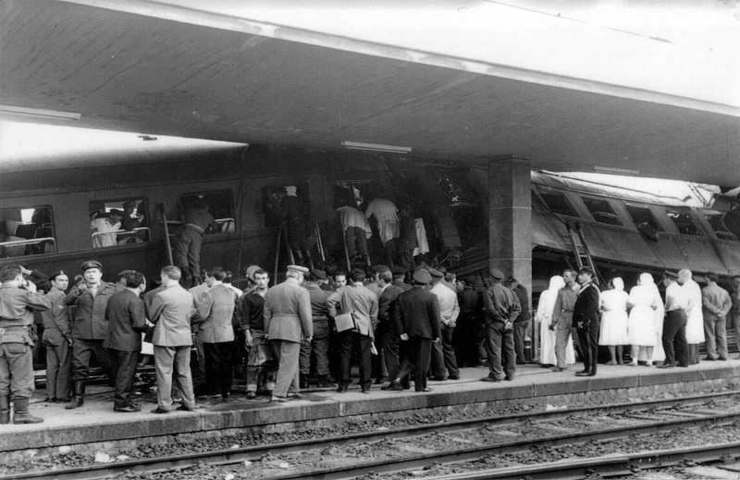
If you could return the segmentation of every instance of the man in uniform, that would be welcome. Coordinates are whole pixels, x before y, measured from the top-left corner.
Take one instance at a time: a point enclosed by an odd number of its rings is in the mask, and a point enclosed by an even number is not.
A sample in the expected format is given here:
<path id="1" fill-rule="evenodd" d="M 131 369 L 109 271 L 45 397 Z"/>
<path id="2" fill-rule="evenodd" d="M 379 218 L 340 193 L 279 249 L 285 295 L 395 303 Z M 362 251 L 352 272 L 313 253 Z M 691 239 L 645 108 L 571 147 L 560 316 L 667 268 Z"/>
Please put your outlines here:
<path id="1" fill-rule="evenodd" d="M 523 364 L 528 362 L 525 352 L 525 341 L 528 328 L 529 329 L 531 317 L 530 318 L 529 295 L 527 289 L 513 277 L 509 277 L 508 282 L 508 286 L 518 297 L 521 308 L 521 312 L 514 325 L 514 336 L 515 350 L 517 358 L 517 364 Z"/>
<path id="2" fill-rule="evenodd" d="M 580 287 L 576 301 L 573 308 L 573 322 L 576 328 L 584 363 L 584 370 L 576 373 L 576 376 L 595 376 L 597 371 L 598 351 L 598 340 L 600 325 L 600 292 L 593 282 L 594 272 L 589 268 L 581 268 L 578 274 L 578 282 Z"/>
<path id="3" fill-rule="evenodd" d="M 513 325 L 520 313 L 521 309 L 518 298 L 515 293 L 503 285 L 504 274 L 500 270 L 493 268 L 491 272 L 491 285 L 483 295 L 485 315 L 485 329 L 486 333 L 485 342 L 489 365 L 489 375 L 481 380 L 496 382 L 503 380 L 513 380 L 516 367 L 513 332 Z"/>
<path id="4" fill-rule="evenodd" d="M 300 357 L 300 388 L 308 388 L 308 379 L 311 372 L 311 359 L 313 358 L 319 387 L 329 386 L 328 378 L 329 374 L 329 361 L 328 354 L 330 335 L 328 300 L 330 293 L 322 288 L 322 284 L 329 282 L 325 271 L 314 269 L 308 273 L 308 280 L 302 285 L 308 290 L 311 303 L 313 327 L 313 338 L 311 342 L 305 341 L 301 344 Z"/>
<path id="5" fill-rule="evenodd" d="M 196 407 L 190 365 L 192 338 L 190 322 L 195 310 L 195 303 L 192 295 L 180 285 L 181 271 L 177 266 L 165 266 L 161 271 L 161 289 L 152 297 L 150 309 L 150 320 L 155 324 L 152 340 L 154 351 L 157 385 L 157 408 L 151 412 L 161 414 L 168 413 L 172 407 L 172 390 L 173 376 L 182 398 L 181 410 L 193 411 Z"/>
<path id="6" fill-rule="evenodd" d="M 253 289 L 239 300 L 239 329 L 244 332 L 245 349 L 247 350 L 246 381 L 247 399 L 254 399 L 258 391 L 262 390 L 271 395 L 275 386 L 276 360 L 267 338 L 264 326 L 264 299 L 268 289 L 269 281 L 269 274 L 261 268 L 251 273 L 255 284 Z"/>
<path id="7" fill-rule="evenodd" d="M 86 383 L 89 377 L 90 360 L 93 356 L 104 368 L 109 375 L 113 379 L 109 360 L 103 344 L 108 335 L 108 321 L 105 315 L 108 301 L 116 291 L 116 285 L 102 281 L 103 268 L 101 263 L 95 260 L 89 260 L 82 263 L 81 268 L 83 275 L 83 281 L 73 287 L 67 295 L 65 301 L 66 305 L 74 305 L 74 309 L 72 329 L 73 345 L 72 350 L 72 372 L 74 392 L 74 399 L 64 407 L 70 410 L 83 406 Z"/>
<path id="8" fill-rule="evenodd" d="M 69 282 L 68 276 L 61 270 L 50 275 L 51 288 L 45 296 L 51 301 L 51 308 L 41 313 L 43 321 L 44 330 L 42 340 L 46 349 L 46 379 L 47 401 L 53 402 L 60 401 L 68 402 L 70 393 L 71 351 L 72 340 L 69 323 L 68 310 L 64 302 Z"/>
<path id="9" fill-rule="evenodd" d="M 444 380 L 448 373 L 450 380 L 459 380 L 459 372 L 454 347 L 452 342 L 453 336 L 460 310 L 457 294 L 450 285 L 444 279 L 444 273 L 435 269 L 429 269 L 432 279 L 431 293 L 435 295 L 439 303 L 441 322 L 440 342 L 432 345 L 432 359 L 431 357 L 433 379 L 439 381 Z"/>
<path id="10" fill-rule="evenodd" d="M 114 391 L 114 412 L 139 412 L 141 408 L 132 401 L 131 396 L 141 345 L 141 333 L 146 330 L 147 324 L 144 302 L 139 296 L 146 288 L 145 278 L 139 271 L 128 271 L 123 276 L 125 287 L 110 297 L 107 305 L 106 314 L 109 324 L 107 339 L 105 343 L 113 368 L 115 382 Z"/>
<path id="11" fill-rule="evenodd" d="M 403 356 L 399 372 L 386 389 L 393 390 L 403 390 L 408 377 L 413 373 L 416 392 L 427 392 L 431 390 L 427 388 L 427 376 L 430 360 L 432 343 L 439 341 L 440 331 L 440 318 L 439 307 L 437 299 L 426 287 L 432 280 L 431 276 L 426 269 L 419 269 L 414 272 L 413 278 L 414 284 L 413 288 L 400 294 L 398 298 L 398 306 L 395 312 L 395 319 L 397 331 L 401 332 L 398 337 L 404 345 L 402 346 Z"/>
<path id="12" fill-rule="evenodd" d="M 703 313 L 707 355 L 706 360 L 728 360 L 728 355 L 726 328 L 726 319 L 732 307 L 732 301 L 728 292 L 717 284 L 717 276 L 711 273 L 708 277 L 708 285 L 702 289 Z"/>
<path id="13" fill-rule="evenodd" d="M 293 390 L 293 398 L 298 398 L 299 380 L 299 363 L 300 347 L 303 340 L 311 341 L 313 333 L 313 327 L 310 296 L 307 290 L 301 286 L 305 274 L 309 272 L 306 267 L 295 265 L 288 265 L 285 281 L 269 289 L 266 294 L 264 308 L 264 328 L 279 357 L 279 362 L 276 385 L 273 394 L 272 400 L 281 402 L 289 400 L 289 391 Z"/>
<path id="14" fill-rule="evenodd" d="M 185 284 L 191 286 L 201 278 L 200 260 L 203 237 L 209 226 L 214 222 L 214 218 L 209 209 L 202 199 L 198 199 L 193 204 L 186 206 L 183 217 L 183 226 L 173 243 L 173 254 L 175 263 L 183 273 Z"/>
<path id="15" fill-rule="evenodd" d="M 205 294 L 195 299 L 199 314 L 205 319 L 200 326 L 199 337 L 203 344 L 205 356 L 206 382 L 209 395 L 220 395 L 222 400 L 227 400 L 230 395 L 232 380 L 232 359 L 234 335 L 233 320 L 237 297 L 234 291 L 222 282 L 227 274 L 221 267 L 215 267 L 207 280 L 210 289 Z"/>
<path id="16" fill-rule="evenodd" d="M 554 330 L 556 334 L 555 352 L 557 361 L 557 365 L 552 370 L 558 372 L 566 369 L 566 352 L 569 339 L 573 333 L 573 309 L 578 296 L 576 278 L 576 272 L 567 268 L 563 273 L 563 278 L 565 282 L 565 286 L 559 290 L 554 306 L 553 313 L 549 327 L 550 330 Z"/>
<path id="17" fill-rule="evenodd" d="M 51 307 L 50 299 L 37 292 L 34 284 L 23 279 L 20 266 L 6 265 L 0 269 L 0 424 L 10 423 L 10 400 L 12 395 L 14 409 L 13 423 L 39 423 L 44 420 L 31 415 L 28 410 L 30 398 L 34 390 L 34 376 L 32 358 L 33 342 L 29 331 L 33 323 L 33 311 L 45 311 Z"/>

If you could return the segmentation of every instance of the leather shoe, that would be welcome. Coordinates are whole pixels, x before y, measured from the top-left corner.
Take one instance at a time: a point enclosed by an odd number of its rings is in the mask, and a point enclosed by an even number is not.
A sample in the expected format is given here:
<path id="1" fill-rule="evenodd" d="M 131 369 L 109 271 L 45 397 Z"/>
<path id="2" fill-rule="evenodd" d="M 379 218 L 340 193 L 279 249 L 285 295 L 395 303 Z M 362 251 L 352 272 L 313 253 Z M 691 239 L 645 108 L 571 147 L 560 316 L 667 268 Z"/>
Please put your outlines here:
<path id="1" fill-rule="evenodd" d="M 166 414 L 170 412 L 170 411 L 164 408 L 162 408 L 158 406 L 158 407 L 152 410 L 151 409 L 151 413 L 160 414 Z"/>
<path id="2" fill-rule="evenodd" d="M 336 391 L 339 393 L 344 393 L 348 391 L 348 385 L 344 384 L 339 384 L 339 385 Z"/>
<path id="3" fill-rule="evenodd" d="M 575 376 L 591 376 L 593 375 L 589 372 L 585 371 L 580 371 L 575 373 Z"/>
<path id="4" fill-rule="evenodd" d="M 655 368 L 663 369 L 672 368 L 676 365 L 672 363 L 664 363 L 660 365 Z"/>
<path id="5" fill-rule="evenodd" d="M 451 375 L 447 378 L 450 380 L 459 380 L 459 375 Z"/>
<path id="6" fill-rule="evenodd" d="M 420 393 L 425 392 L 431 392 L 432 390 L 431 388 L 427 387 L 426 388 L 415 390 L 415 391 Z"/>
<path id="7" fill-rule="evenodd" d="M 123 406 L 114 406 L 114 411 L 117 412 L 122 412 L 127 413 L 138 412 L 142 409 L 139 409 L 141 408 L 134 405 L 125 405 Z"/>
<path id="8" fill-rule="evenodd" d="M 248 391 L 246 395 L 246 398 L 249 399 L 255 399 L 256 397 L 256 392 L 252 391 Z"/>
<path id="9" fill-rule="evenodd" d="M 281 402 L 279 403 L 288 402 L 290 399 L 287 397 L 283 396 L 279 396 L 273 395 L 271 398 L 271 402 Z"/>
<path id="10" fill-rule="evenodd" d="M 499 382 L 502 380 L 499 378 L 488 376 L 480 379 L 482 380 L 480 381 L 489 382 Z"/>
<path id="11" fill-rule="evenodd" d="M 196 408 L 195 406 L 191 407 L 185 405 L 181 405 L 175 410 L 182 411 L 188 411 L 192 412 L 196 411 L 197 406 Z"/>
<path id="12" fill-rule="evenodd" d="M 384 387 L 381 388 L 385 390 L 396 391 L 403 391 L 404 387 L 400 384 L 400 382 L 393 381 L 388 385 Z"/>

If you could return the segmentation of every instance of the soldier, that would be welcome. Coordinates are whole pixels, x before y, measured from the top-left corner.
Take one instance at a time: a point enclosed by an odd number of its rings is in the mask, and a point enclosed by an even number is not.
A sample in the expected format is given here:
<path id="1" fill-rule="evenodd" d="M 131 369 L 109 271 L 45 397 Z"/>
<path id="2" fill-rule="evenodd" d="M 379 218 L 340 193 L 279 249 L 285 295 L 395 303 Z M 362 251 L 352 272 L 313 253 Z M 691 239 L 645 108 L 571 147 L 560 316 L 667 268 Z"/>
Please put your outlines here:
<path id="1" fill-rule="evenodd" d="M 50 299 L 37 292 L 34 284 L 23 279 L 20 267 L 8 265 L 0 268 L 0 424 L 10 423 L 10 396 L 12 396 L 14 408 L 13 423 L 21 424 L 28 423 L 39 423 L 44 420 L 31 415 L 28 410 L 29 401 L 34 389 L 34 377 L 32 359 L 32 349 L 33 343 L 30 333 L 30 329 L 33 322 L 33 311 L 45 311 L 51 307 Z"/>
<path id="2" fill-rule="evenodd" d="M 309 293 L 311 303 L 313 327 L 313 338 L 311 342 L 305 341 L 301 344 L 300 359 L 300 388 L 308 388 L 308 378 L 311 372 L 311 360 L 313 357 L 319 387 L 329 387 L 328 377 L 329 373 L 329 360 L 328 356 L 330 329 L 329 324 L 329 314 L 327 301 L 331 293 L 322 289 L 322 284 L 329 282 L 325 271 L 314 269 L 308 273 L 308 280 L 303 284 Z"/>
<path id="3" fill-rule="evenodd" d="M 600 328 L 600 292 L 593 282 L 594 272 L 589 268 L 581 268 L 578 274 L 578 281 L 580 288 L 573 310 L 573 322 L 576 328 L 584 363 L 584 370 L 576 373 L 576 376 L 595 376 L 597 371 L 598 349 L 598 339 Z"/>
<path id="4" fill-rule="evenodd" d="M 92 357 L 102 364 L 108 374 L 111 375 L 110 364 L 103 343 L 108 333 L 108 321 L 105 315 L 108 301 L 117 290 L 115 285 L 102 281 L 102 264 L 95 260 L 89 260 L 82 263 L 81 268 L 83 275 L 83 280 L 72 288 L 65 299 L 66 305 L 75 305 L 74 318 L 72 328 L 73 345 L 72 350 L 72 372 L 74 392 L 74 399 L 64 407 L 69 410 L 83 406 L 86 383 L 89 377 L 90 362 Z"/>
<path id="5" fill-rule="evenodd" d="M 51 301 L 51 308 L 42 313 L 44 330 L 42 340 L 46 349 L 46 386 L 47 394 L 46 401 L 55 402 L 59 401 L 68 402 L 70 393 L 71 355 L 72 339 L 69 322 L 69 313 L 64 301 L 69 283 L 69 277 L 62 271 L 57 271 L 50 276 L 51 288 L 45 296 Z"/>

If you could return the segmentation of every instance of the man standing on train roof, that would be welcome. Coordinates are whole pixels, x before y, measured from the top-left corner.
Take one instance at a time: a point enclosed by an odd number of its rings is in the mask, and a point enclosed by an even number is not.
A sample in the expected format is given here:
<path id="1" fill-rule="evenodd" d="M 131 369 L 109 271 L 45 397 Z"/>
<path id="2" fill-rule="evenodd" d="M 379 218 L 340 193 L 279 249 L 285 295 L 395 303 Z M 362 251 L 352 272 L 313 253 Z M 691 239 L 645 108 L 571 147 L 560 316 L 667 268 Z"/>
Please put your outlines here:
<path id="1" fill-rule="evenodd" d="M 702 289 L 703 306 L 704 328 L 706 340 L 707 360 L 728 360 L 728 355 L 726 328 L 727 317 L 732 307 L 732 301 L 728 292 L 717 284 L 717 276 L 713 274 L 707 275 L 708 285 Z"/>
<path id="2" fill-rule="evenodd" d="M 298 398 L 299 382 L 299 361 L 300 347 L 303 340 L 312 341 L 313 327 L 310 297 L 309 292 L 301 286 L 308 268 L 297 265 L 288 265 L 285 281 L 269 289 L 265 295 L 264 314 L 264 326 L 270 340 L 275 347 L 279 362 L 276 385 L 273 394 L 272 400 L 283 402 L 289 400 L 289 392 L 293 398 Z"/>
<path id="3" fill-rule="evenodd" d="M 50 275 L 51 288 L 45 296 L 51 301 L 51 308 L 41 313 L 44 329 L 42 341 L 46 349 L 46 381 L 47 401 L 53 402 L 60 401 L 68 402 L 70 393 L 71 355 L 72 338 L 70 329 L 69 312 L 65 304 L 66 291 L 69 284 L 69 278 L 65 272 L 58 271 Z"/>
<path id="4" fill-rule="evenodd" d="M 21 424 L 30 423 L 39 423 L 44 420 L 29 414 L 29 402 L 34 390 L 34 379 L 32 349 L 34 343 L 31 337 L 31 328 L 34 320 L 33 311 L 47 311 L 51 306 L 50 299 L 37 291 L 34 284 L 24 279 L 20 266 L 7 265 L 0 268 L 0 424 L 10 423 L 10 401 L 12 396 L 14 410 L 13 423 Z"/>
<path id="5" fill-rule="evenodd" d="M 73 400 L 64 407 L 70 409 L 81 407 L 84 402 L 85 387 L 89 377 L 90 360 L 93 356 L 104 368 L 107 374 L 112 375 L 109 360 L 103 344 L 108 334 L 108 320 L 106 316 L 107 303 L 116 290 L 116 285 L 102 281 L 103 269 L 102 264 L 96 260 L 86 260 L 81 265 L 81 270 L 83 274 L 83 281 L 74 286 L 67 295 L 65 301 L 66 305 L 74 305 L 72 328 L 73 345 L 72 350 L 72 360 Z"/>
<path id="6" fill-rule="evenodd" d="M 151 322 L 155 324 L 152 340 L 154 351 L 157 386 L 157 407 L 151 412 L 161 414 L 168 413 L 172 407 L 172 389 L 173 377 L 182 398 L 181 410 L 193 411 L 196 407 L 190 364 L 192 338 L 190 322 L 195 310 L 195 304 L 192 294 L 183 288 L 179 283 L 181 272 L 177 266 L 165 266 L 161 271 L 161 287 L 151 300 L 149 311 Z"/>
<path id="7" fill-rule="evenodd" d="M 459 380 L 459 372 L 453 343 L 453 336 L 460 310 L 457 294 L 450 285 L 444 281 L 444 273 L 431 267 L 428 271 L 432 277 L 432 285 L 430 292 L 435 295 L 439 303 L 441 323 L 440 342 L 433 344 L 431 361 L 433 380 L 443 381 L 448 374 L 450 380 Z"/>
<path id="8" fill-rule="evenodd" d="M 420 268 L 414 272 L 413 277 L 414 286 L 409 290 L 402 293 L 398 296 L 398 304 L 394 314 L 396 326 L 401 342 L 402 361 L 397 375 L 385 389 L 401 391 L 407 388 L 409 376 L 413 373 L 415 392 L 429 392 L 427 385 L 427 377 L 431 355 L 431 347 L 433 342 L 438 342 L 440 334 L 440 320 L 439 305 L 435 296 L 428 290 L 427 286 L 432 280 L 431 276 L 426 269 Z"/>
<path id="9" fill-rule="evenodd" d="M 665 317 L 663 327 L 662 342 L 666 357 L 664 363 L 657 368 L 671 368 L 677 365 L 681 367 L 688 367 L 689 363 L 688 354 L 688 347 L 686 342 L 687 302 L 682 286 L 677 281 L 677 275 L 673 272 L 665 271 L 663 275 L 663 283 L 666 288 L 665 293 Z"/>
<path id="10" fill-rule="evenodd" d="M 515 293 L 501 283 L 505 277 L 501 270 L 493 268 L 490 273 L 491 285 L 483 294 L 483 299 L 485 315 L 485 342 L 489 365 L 489 375 L 481 380 L 485 381 L 496 382 L 503 380 L 513 380 L 516 368 L 516 357 L 514 347 L 513 326 L 521 311 L 518 298 Z"/>
<path id="11" fill-rule="evenodd" d="M 144 301 L 139 297 L 146 288 L 145 277 L 139 272 L 131 270 L 122 275 L 125 282 L 124 288 L 111 296 L 107 304 L 106 313 L 109 322 L 108 335 L 105 343 L 111 363 L 114 376 L 114 412 L 135 412 L 140 411 L 140 407 L 133 402 L 131 396 L 138 360 L 142 342 L 141 335 L 147 328 L 147 323 Z"/>
<path id="12" fill-rule="evenodd" d="M 209 206 L 200 198 L 186 206 L 183 215 L 183 225 L 173 244 L 173 255 L 175 264 L 183 271 L 185 285 L 192 286 L 201 278 L 201 269 L 200 264 L 203 236 L 210 225 L 214 223 L 214 217 L 209 211 Z"/>
<path id="13" fill-rule="evenodd" d="M 590 268 L 584 267 L 579 270 L 578 281 L 580 287 L 576 301 L 573 308 L 573 322 L 576 328 L 584 363 L 584 370 L 576 373 L 577 376 L 596 376 L 598 357 L 598 339 L 600 327 L 600 293 L 593 281 L 594 273 Z"/>

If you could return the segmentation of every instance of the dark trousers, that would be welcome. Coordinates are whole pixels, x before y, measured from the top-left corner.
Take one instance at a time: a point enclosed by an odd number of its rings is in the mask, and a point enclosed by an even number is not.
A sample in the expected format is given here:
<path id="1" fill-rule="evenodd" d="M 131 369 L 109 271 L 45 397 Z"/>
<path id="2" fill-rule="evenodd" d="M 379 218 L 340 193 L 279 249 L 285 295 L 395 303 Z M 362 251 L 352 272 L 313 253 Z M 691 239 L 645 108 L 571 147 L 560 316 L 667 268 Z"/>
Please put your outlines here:
<path id="1" fill-rule="evenodd" d="M 385 374 L 391 381 L 397 377 L 400 366 L 399 336 L 391 331 L 383 331 L 379 337 L 379 353 L 382 354 L 382 358 L 385 366 Z"/>
<path id="2" fill-rule="evenodd" d="M 505 377 L 509 378 L 513 377 L 516 367 L 516 360 L 515 355 L 513 329 L 505 329 L 505 324 L 502 322 L 496 322 L 488 321 L 486 324 L 486 332 L 485 345 L 489 366 L 489 376 L 493 378 L 501 379 Z"/>
<path id="3" fill-rule="evenodd" d="M 354 260 L 358 256 L 364 259 L 368 257 L 368 252 L 366 232 L 362 228 L 356 227 L 348 227 L 345 231 L 345 237 L 347 250 L 350 260 Z"/>
<path id="4" fill-rule="evenodd" d="M 513 332 L 514 336 L 514 344 L 516 356 L 517 363 L 523 363 L 528 361 L 525 354 L 525 343 L 526 333 L 529 326 L 529 321 L 524 320 L 514 323 L 514 328 Z"/>
<path id="5" fill-rule="evenodd" d="M 196 394 L 204 394 L 207 388 L 206 365 L 204 345 L 197 334 L 193 336 L 193 345 L 191 353 L 191 368 L 192 380 Z"/>
<path id="6" fill-rule="evenodd" d="M 407 377 L 413 373 L 415 386 L 415 391 L 424 391 L 427 387 L 427 375 L 429 368 L 432 344 L 433 343 L 431 339 L 412 337 L 402 346 L 403 356 L 397 377 L 402 383 L 408 383 Z"/>
<path id="7" fill-rule="evenodd" d="M 108 349 L 108 353 L 114 377 L 114 407 L 124 407 L 132 404 L 131 397 L 139 354 L 138 350 L 133 352 Z"/>
<path id="8" fill-rule="evenodd" d="M 71 349 L 69 344 L 64 340 L 58 345 L 53 345 L 45 342 L 46 354 L 46 386 L 47 396 L 51 399 L 68 399 L 70 394 L 71 362 Z"/>
<path id="9" fill-rule="evenodd" d="M 359 343 L 359 362 L 360 384 L 364 386 L 368 386 L 372 383 L 371 376 L 371 349 L 372 339 L 350 330 L 339 333 L 340 357 L 340 383 L 347 386 L 350 382 L 350 375 L 352 351 L 355 343 Z"/>
<path id="10" fill-rule="evenodd" d="M 662 338 L 663 347 L 665 352 L 665 364 L 677 364 L 683 367 L 687 367 L 689 363 L 688 347 L 685 333 L 687 321 L 687 316 L 683 310 L 674 310 L 666 313 L 663 329 Z"/>
<path id="11" fill-rule="evenodd" d="M 231 355 L 233 351 L 231 342 L 208 343 L 204 342 L 203 344 L 205 355 L 206 378 L 207 394 L 215 394 L 228 395 L 231 390 L 232 380 Z"/>
<path id="12" fill-rule="evenodd" d="M 600 322 L 596 321 L 592 321 L 580 327 L 576 328 L 578 341 L 580 346 L 583 357 L 584 371 L 594 374 L 597 372 L 598 354 L 598 339 L 600 326 Z"/>
<path id="13" fill-rule="evenodd" d="M 103 346 L 103 340 L 78 339 L 74 339 L 72 349 L 72 378 L 74 382 L 86 382 L 89 377 L 90 360 L 94 357 L 97 362 L 101 364 L 112 382 L 114 377 L 107 351 Z"/>
<path id="14" fill-rule="evenodd" d="M 431 362 L 432 376 L 436 379 L 444 379 L 448 373 L 450 377 L 459 377 L 459 373 L 456 356 L 453 344 L 454 327 L 450 327 L 443 324 L 440 331 L 440 342 L 432 344 L 432 353 Z"/>
<path id="15" fill-rule="evenodd" d="M 184 227 L 173 243 L 173 258 L 175 265 L 181 269 L 183 274 L 183 285 L 190 286 L 200 281 L 200 258 L 203 239 L 203 234 L 192 228 Z"/>
<path id="16" fill-rule="evenodd" d="M 304 376 L 309 376 L 311 372 L 311 367 L 313 364 L 316 375 L 324 377 L 329 375 L 329 336 L 319 338 L 314 337 L 311 342 L 303 340 L 300 349 L 299 366 L 300 364 L 300 374 Z"/>

